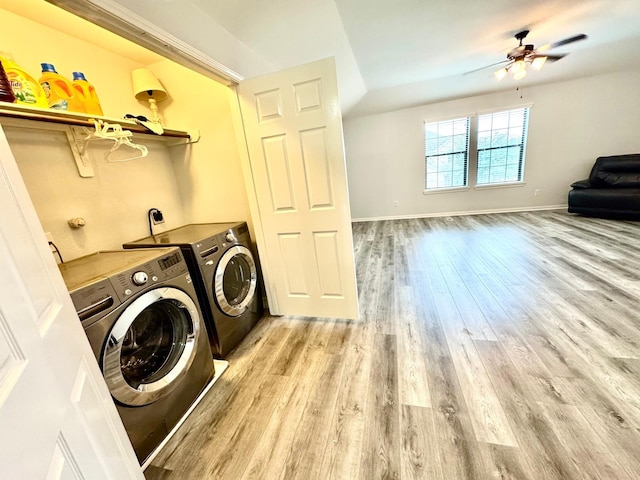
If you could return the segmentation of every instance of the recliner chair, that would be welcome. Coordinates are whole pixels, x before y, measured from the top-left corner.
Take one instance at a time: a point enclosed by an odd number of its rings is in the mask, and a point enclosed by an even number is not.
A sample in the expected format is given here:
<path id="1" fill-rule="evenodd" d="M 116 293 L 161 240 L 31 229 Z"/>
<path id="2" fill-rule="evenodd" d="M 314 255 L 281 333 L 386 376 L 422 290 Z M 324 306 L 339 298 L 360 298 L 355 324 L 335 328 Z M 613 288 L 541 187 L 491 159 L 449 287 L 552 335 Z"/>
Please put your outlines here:
<path id="1" fill-rule="evenodd" d="M 588 179 L 575 182 L 571 185 L 572 189 L 568 194 L 568 212 L 603 218 L 640 219 L 640 154 L 629 154 L 601 157 L 597 158 Z"/>

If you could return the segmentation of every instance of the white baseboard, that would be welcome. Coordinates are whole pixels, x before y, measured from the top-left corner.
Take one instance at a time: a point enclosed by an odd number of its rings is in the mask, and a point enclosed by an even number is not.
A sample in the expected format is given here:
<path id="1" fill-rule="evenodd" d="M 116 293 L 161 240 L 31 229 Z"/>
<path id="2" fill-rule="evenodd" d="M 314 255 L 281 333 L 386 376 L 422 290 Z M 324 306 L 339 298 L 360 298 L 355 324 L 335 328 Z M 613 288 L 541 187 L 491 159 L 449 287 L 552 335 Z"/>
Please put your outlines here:
<path id="1" fill-rule="evenodd" d="M 424 218 L 439 217 L 454 216 L 475 215 L 501 213 L 509 213 L 533 211 L 539 211 L 563 209 L 567 210 L 567 204 L 561 205 L 552 205 L 542 206 L 524 207 L 506 208 L 482 210 L 434 213 L 418 214 L 413 214 L 394 216 L 373 217 L 353 218 L 350 220 L 353 222 L 363 222 L 385 220 L 397 220 L 417 218 Z"/>

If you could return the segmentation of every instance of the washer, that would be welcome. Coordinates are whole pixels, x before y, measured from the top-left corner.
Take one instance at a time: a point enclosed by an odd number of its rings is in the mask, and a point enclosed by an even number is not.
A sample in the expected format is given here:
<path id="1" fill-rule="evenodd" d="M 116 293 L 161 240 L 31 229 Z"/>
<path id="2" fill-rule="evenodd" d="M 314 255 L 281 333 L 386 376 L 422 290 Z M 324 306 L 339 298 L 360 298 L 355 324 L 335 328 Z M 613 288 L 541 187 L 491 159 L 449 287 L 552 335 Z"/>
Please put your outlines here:
<path id="1" fill-rule="evenodd" d="M 90 343 L 140 463 L 144 462 L 179 422 L 214 377 L 214 365 L 196 292 L 182 254 L 178 248 L 164 248 L 123 251 L 101 251 L 60 265 L 59 267 Z"/>
<path id="2" fill-rule="evenodd" d="M 124 249 L 151 247 L 176 246 L 180 247 L 192 273 L 204 315 L 213 355 L 223 359 L 247 334 L 262 316 L 263 312 L 261 289 L 258 280 L 259 275 L 246 222 L 225 223 L 192 224 L 124 244 Z"/>

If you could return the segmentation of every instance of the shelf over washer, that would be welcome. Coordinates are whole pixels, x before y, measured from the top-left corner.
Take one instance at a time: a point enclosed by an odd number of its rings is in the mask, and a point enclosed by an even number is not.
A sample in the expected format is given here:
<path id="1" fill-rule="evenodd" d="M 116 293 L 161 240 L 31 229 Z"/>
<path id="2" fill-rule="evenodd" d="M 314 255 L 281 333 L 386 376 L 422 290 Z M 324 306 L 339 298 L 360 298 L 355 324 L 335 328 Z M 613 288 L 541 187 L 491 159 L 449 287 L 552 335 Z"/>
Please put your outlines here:
<path id="1" fill-rule="evenodd" d="M 81 177 L 94 177 L 93 169 L 86 157 L 86 149 L 82 148 L 80 142 L 84 143 L 84 135 L 79 134 L 79 127 L 94 128 L 94 120 L 100 120 L 114 124 L 118 124 L 125 129 L 137 134 L 149 135 L 158 138 L 166 139 L 165 144 L 169 146 L 181 145 L 198 142 L 200 138 L 199 130 L 186 131 L 164 128 L 164 133 L 160 135 L 155 134 L 134 121 L 126 119 L 116 119 L 108 117 L 50 109 L 45 109 L 23 105 L 4 102 L 0 102 L 0 124 L 5 123 L 2 118 L 15 119 L 19 122 L 10 122 L 12 126 L 27 126 L 31 122 L 38 122 L 38 128 L 63 131 L 66 133 L 79 173 Z"/>

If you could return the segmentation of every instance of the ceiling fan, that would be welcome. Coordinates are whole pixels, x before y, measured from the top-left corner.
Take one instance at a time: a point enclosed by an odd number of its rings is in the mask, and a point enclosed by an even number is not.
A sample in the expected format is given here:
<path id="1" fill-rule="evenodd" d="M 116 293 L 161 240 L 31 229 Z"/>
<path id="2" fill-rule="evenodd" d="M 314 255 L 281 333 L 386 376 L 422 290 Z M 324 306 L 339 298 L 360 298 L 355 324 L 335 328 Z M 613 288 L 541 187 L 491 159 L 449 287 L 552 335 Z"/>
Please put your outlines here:
<path id="1" fill-rule="evenodd" d="M 536 49 L 533 44 L 523 44 L 523 41 L 529 33 L 529 30 L 523 30 L 513 36 L 519 41 L 519 45 L 510 51 L 507 55 L 507 59 L 502 61 L 464 73 L 465 75 L 499 65 L 506 64 L 494 73 L 498 80 L 502 79 L 507 73 L 511 73 L 514 79 L 518 80 L 524 78 L 527 74 L 527 68 L 530 67 L 536 70 L 540 70 L 547 61 L 554 62 L 563 58 L 568 54 L 563 53 L 557 54 L 551 54 L 543 53 L 549 50 L 575 42 L 587 39 L 587 35 L 583 34 L 578 34 L 553 43 L 544 45 Z"/>

